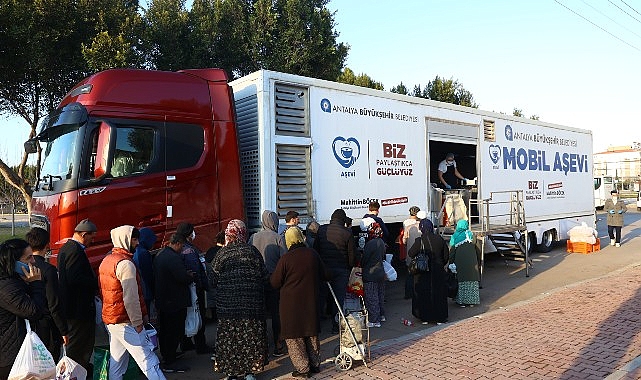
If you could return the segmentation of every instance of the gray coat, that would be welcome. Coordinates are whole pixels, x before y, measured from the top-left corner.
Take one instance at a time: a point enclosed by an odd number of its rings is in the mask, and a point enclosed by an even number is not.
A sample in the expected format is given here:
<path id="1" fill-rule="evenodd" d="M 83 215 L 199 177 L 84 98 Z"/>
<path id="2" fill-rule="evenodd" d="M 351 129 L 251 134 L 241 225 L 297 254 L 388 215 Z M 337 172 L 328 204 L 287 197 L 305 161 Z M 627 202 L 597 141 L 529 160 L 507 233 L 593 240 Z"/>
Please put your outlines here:
<path id="1" fill-rule="evenodd" d="M 619 198 L 615 204 L 611 198 L 606 200 L 604 207 L 607 217 L 607 226 L 618 226 L 622 227 L 624 222 L 623 212 L 624 213 L 628 210 L 624 202 Z M 610 211 L 614 211 L 614 213 L 610 213 Z"/>
<path id="2" fill-rule="evenodd" d="M 279 260 L 287 251 L 287 250 L 283 236 L 277 233 L 278 227 L 278 217 L 276 213 L 272 211 L 266 210 L 262 214 L 262 230 L 252 235 L 249 240 L 249 244 L 257 248 L 263 257 L 266 268 L 269 274 L 273 273 Z"/>

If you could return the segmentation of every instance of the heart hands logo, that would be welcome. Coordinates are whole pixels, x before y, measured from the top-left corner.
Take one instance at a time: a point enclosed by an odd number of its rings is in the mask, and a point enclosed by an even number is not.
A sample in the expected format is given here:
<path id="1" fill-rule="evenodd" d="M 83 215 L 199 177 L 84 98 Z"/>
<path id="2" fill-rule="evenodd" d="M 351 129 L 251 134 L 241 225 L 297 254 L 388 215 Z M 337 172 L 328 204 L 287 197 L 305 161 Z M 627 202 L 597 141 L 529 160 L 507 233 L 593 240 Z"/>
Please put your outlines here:
<path id="1" fill-rule="evenodd" d="M 351 137 L 346 139 L 341 136 L 339 136 L 334 139 L 333 144 L 333 151 L 334 155 L 337 160 L 343 167 L 348 168 L 352 166 L 360 156 L 360 144 L 355 138 Z"/>
<path id="2" fill-rule="evenodd" d="M 494 164 L 497 164 L 500 159 L 500 155 L 501 155 L 500 151 L 500 147 L 499 145 L 491 144 L 489 147 L 489 154 L 490 158 Z"/>

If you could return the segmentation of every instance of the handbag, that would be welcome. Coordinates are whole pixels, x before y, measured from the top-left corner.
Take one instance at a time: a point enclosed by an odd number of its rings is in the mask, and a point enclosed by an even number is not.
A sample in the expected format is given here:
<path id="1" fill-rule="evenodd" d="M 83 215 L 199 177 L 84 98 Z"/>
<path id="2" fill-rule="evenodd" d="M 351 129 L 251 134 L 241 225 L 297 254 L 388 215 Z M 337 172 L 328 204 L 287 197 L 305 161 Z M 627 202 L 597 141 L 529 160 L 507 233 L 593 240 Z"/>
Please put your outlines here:
<path id="1" fill-rule="evenodd" d="M 410 264 L 408 269 L 411 274 L 417 274 L 422 273 L 429 272 L 429 258 L 425 252 L 422 237 L 421 240 L 421 250 L 416 256 L 411 259 Z M 431 243 L 428 239 L 428 243 L 430 244 L 430 250 L 431 248 Z"/>
<path id="2" fill-rule="evenodd" d="M 196 291 L 196 286 L 193 281 L 190 285 L 191 302 L 191 306 L 187 308 L 187 315 L 185 321 L 185 336 L 189 338 L 195 336 L 202 325 L 202 321 L 199 309 L 198 303 L 198 299 Z"/>
<path id="3" fill-rule="evenodd" d="M 25 319 L 27 333 L 9 373 L 8 380 L 33 380 L 50 379 L 54 377 L 56 373 L 56 364 L 52 356 L 36 333 L 31 330 L 29 321 Z"/>
<path id="4" fill-rule="evenodd" d="M 456 298 L 458 291 L 458 283 L 457 274 L 452 272 L 453 271 L 448 270 L 447 272 L 447 276 L 446 281 L 447 287 L 448 297 L 453 299 Z"/>

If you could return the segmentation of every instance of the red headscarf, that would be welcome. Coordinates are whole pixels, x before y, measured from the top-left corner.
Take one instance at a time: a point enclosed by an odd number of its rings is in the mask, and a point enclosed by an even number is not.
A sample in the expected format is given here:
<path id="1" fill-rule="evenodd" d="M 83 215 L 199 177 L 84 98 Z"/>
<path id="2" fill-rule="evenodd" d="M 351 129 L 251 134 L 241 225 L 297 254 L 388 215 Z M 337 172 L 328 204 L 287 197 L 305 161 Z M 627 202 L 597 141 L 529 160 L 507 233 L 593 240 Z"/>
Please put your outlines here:
<path id="1" fill-rule="evenodd" d="M 230 243 L 241 241 L 242 242 L 247 242 L 247 231 L 246 226 L 242 220 L 234 219 L 229 222 L 227 227 L 225 231 L 225 243 L 226 245 Z"/>

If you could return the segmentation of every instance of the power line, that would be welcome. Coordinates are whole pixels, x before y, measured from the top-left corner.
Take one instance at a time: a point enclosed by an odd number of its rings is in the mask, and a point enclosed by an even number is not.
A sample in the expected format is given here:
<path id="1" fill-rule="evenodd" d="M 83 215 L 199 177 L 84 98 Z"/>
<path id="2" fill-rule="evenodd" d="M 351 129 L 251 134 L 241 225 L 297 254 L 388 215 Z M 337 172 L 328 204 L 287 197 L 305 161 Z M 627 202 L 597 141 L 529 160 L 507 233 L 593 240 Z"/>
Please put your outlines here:
<path id="1" fill-rule="evenodd" d="M 620 41 L 638 51 L 641 52 L 641 49 L 640 49 L 633 45 L 627 42 L 600 26 L 590 20 L 572 9 L 561 3 L 557 0 L 553 0 L 557 3 L 562 6 L 576 15 L 580 17 L 594 26 L 606 33 Z"/>
<path id="2" fill-rule="evenodd" d="M 638 37 L 641 38 L 641 35 L 640 35 L 629 29 L 625 26 L 619 23 L 593 6 L 585 1 L 586 0 L 581 0 L 583 3 L 587 5 L 600 14 L 624 29 Z"/>
<path id="3" fill-rule="evenodd" d="M 613 5 L 624 13 L 638 22 L 641 23 L 641 21 L 630 14 L 619 6 L 615 4 L 610 0 L 608 0 L 609 3 Z"/>
<path id="4" fill-rule="evenodd" d="M 619 0 L 635 12 L 640 15 L 641 15 L 641 13 L 635 9 L 626 2 L 623 0 Z"/>

